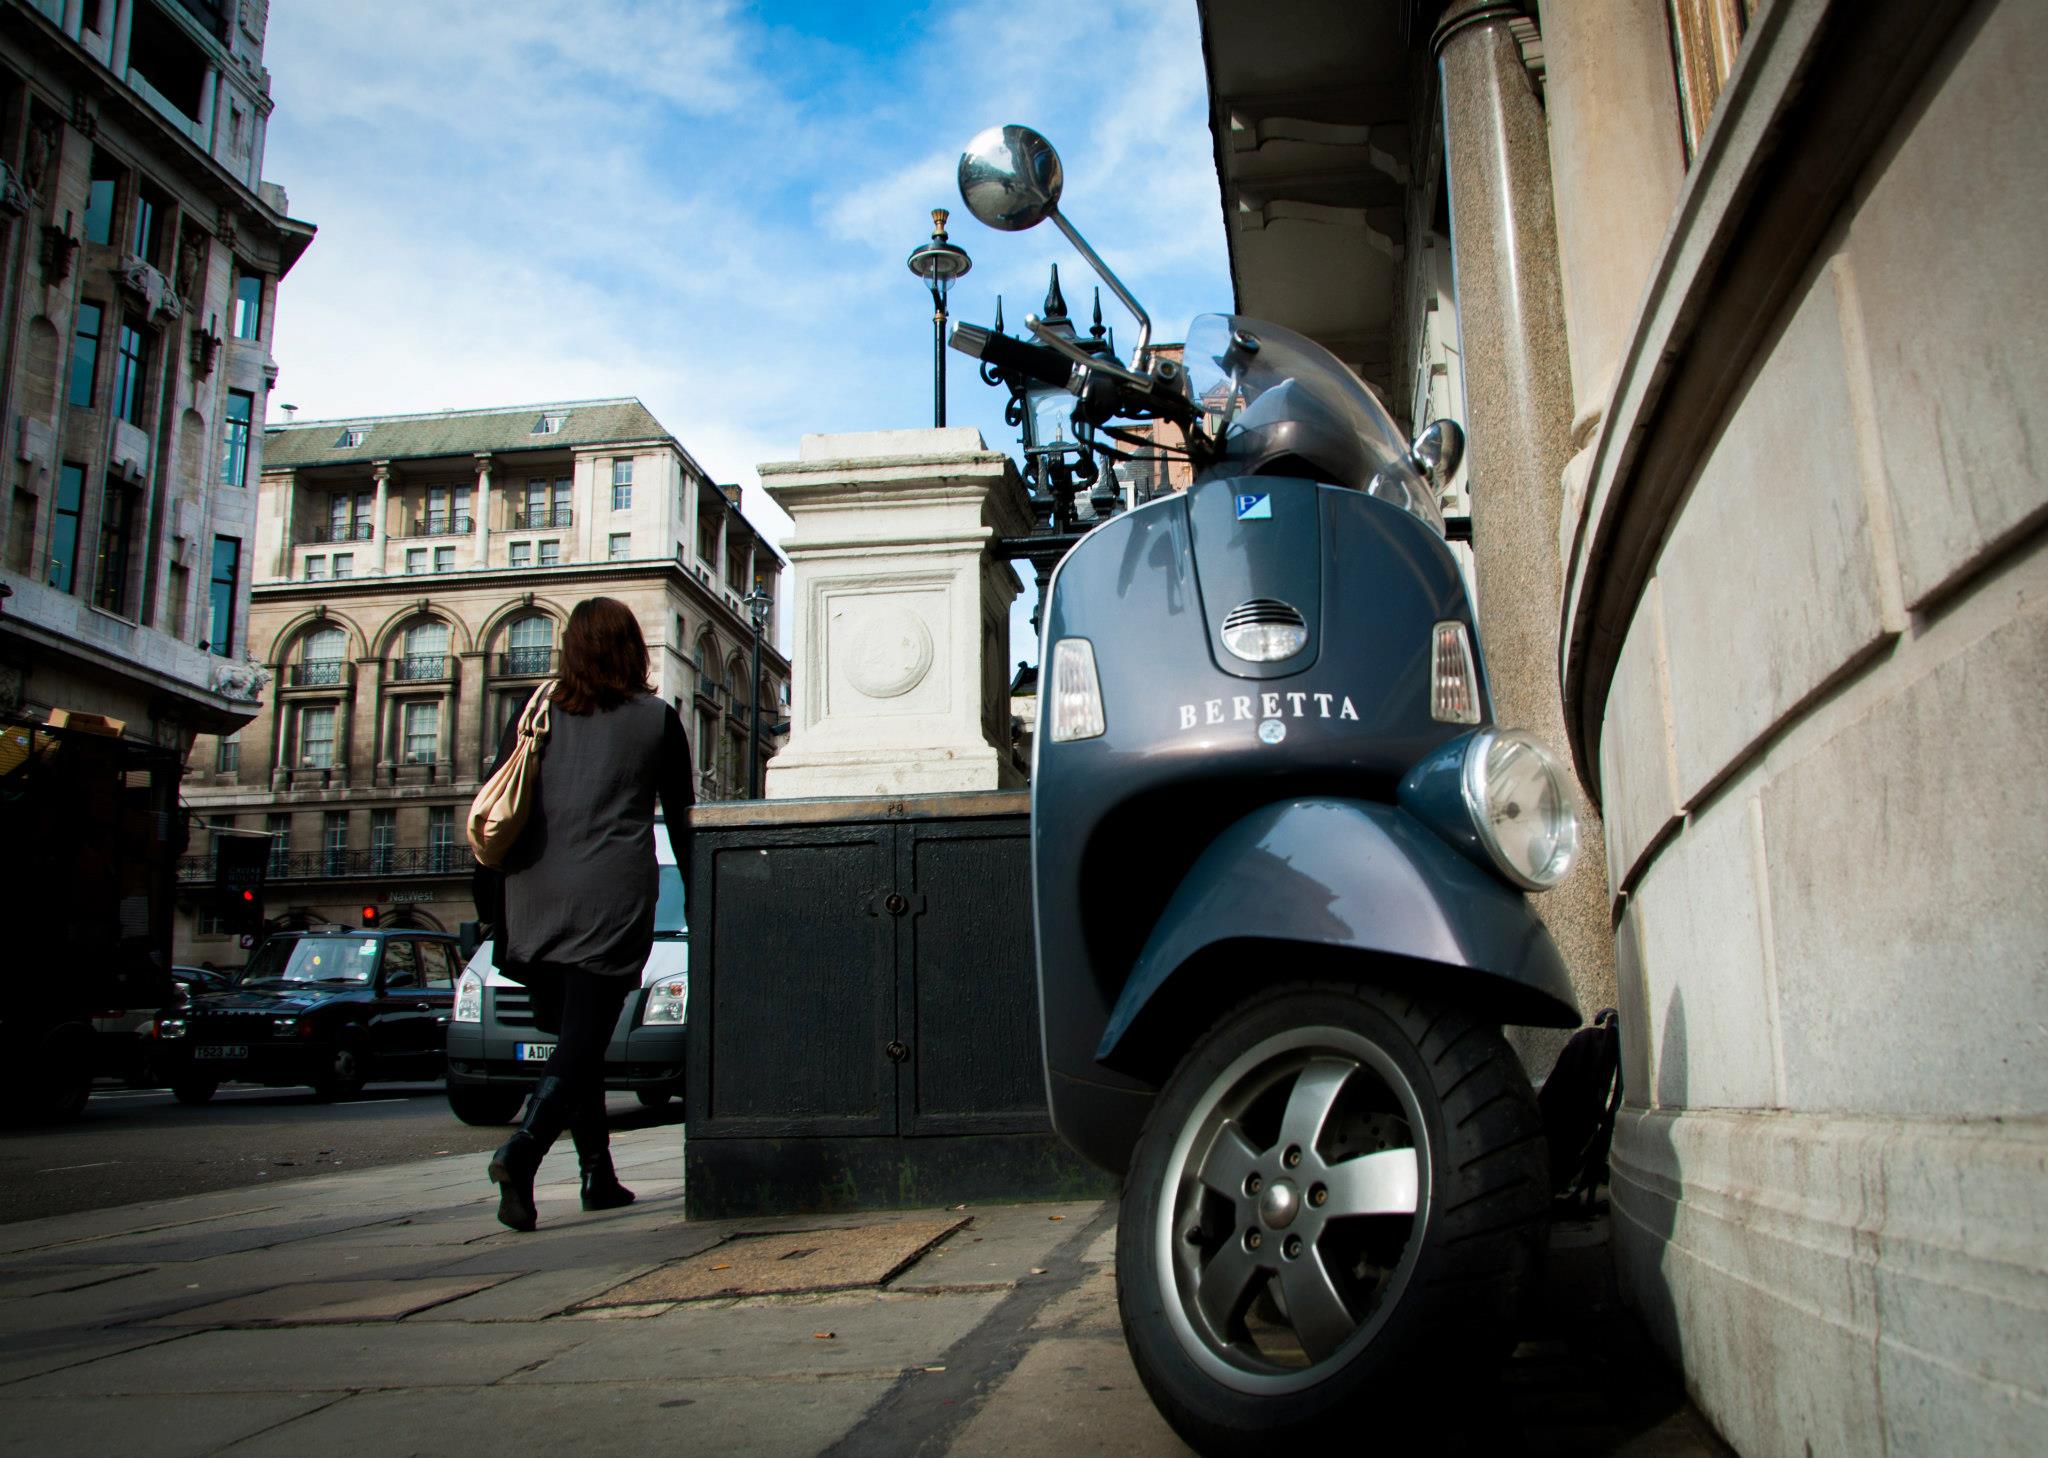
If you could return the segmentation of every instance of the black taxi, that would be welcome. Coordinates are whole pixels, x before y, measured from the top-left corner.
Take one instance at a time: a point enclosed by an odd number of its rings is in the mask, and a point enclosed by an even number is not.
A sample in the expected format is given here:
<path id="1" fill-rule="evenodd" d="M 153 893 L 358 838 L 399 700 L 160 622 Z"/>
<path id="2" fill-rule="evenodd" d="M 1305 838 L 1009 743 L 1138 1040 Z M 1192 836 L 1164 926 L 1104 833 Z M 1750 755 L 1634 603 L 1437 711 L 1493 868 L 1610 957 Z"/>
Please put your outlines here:
<path id="1" fill-rule="evenodd" d="M 355 1094 L 370 1080 L 439 1078 L 444 1071 L 446 1038 L 460 963 L 458 942 L 450 935 L 420 929 L 330 929 L 276 933 L 264 941 L 228 990 L 193 996 L 186 1006 L 161 1013 L 154 1026 L 153 1063 L 182 1103 L 205 1103 L 224 1080 L 279 1086 L 309 1085 L 323 1098 Z"/>

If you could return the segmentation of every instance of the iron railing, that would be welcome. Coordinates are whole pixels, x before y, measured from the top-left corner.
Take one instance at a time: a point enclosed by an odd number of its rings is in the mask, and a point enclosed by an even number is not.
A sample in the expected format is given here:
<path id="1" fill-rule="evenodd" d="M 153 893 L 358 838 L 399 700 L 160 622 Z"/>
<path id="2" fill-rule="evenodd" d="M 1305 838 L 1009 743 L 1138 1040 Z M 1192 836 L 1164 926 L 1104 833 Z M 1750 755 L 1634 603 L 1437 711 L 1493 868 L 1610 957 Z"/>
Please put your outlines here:
<path id="1" fill-rule="evenodd" d="M 495 674 L 501 677 L 535 677 L 548 675 L 558 671 L 560 658 L 559 651 L 549 647 L 519 647 L 497 654 Z"/>
<path id="2" fill-rule="evenodd" d="M 311 527 L 309 539 L 314 543 L 368 541 L 373 538 L 373 524 L 367 521 L 337 525 L 333 524 L 315 524 Z"/>
<path id="3" fill-rule="evenodd" d="M 441 845 L 305 851 L 272 851 L 265 876 L 269 880 L 357 879 L 382 876 L 467 875 L 475 868 L 467 845 L 458 842 Z M 211 883 L 215 874 L 214 856 L 184 856 L 177 863 L 177 878 L 182 883 Z"/>
<path id="4" fill-rule="evenodd" d="M 349 663 L 344 659 L 312 659 L 286 665 L 285 680 L 287 687 L 340 686 L 348 681 Z"/>
<path id="5" fill-rule="evenodd" d="M 538 530 L 573 527 L 573 509 L 567 505 L 531 510 L 515 510 L 512 514 L 510 530 Z"/>
<path id="6" fill-rule="evenodd" d="M 400 532 L 400 536 L 409 538 L 466 535 L 472 532 L 474 527 L 473 517 L 467 513 L 445 513 L 432 513 L 412 521 Z"/>
<path id="7" fill-rule="evenodd" d="M 453 677 L 453 655 L 403 655 L 390 660 L 390 676 L 394 682 L 411 682 L 445 680 Z"/>

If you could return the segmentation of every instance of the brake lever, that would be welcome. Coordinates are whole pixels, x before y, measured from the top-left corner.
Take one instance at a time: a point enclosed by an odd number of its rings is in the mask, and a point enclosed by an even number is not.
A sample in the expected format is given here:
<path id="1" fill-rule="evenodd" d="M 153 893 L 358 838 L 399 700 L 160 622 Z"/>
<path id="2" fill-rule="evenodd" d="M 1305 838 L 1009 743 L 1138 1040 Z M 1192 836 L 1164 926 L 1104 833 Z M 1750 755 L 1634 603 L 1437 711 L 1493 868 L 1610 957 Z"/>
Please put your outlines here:
<path id="1" fill-rule="evenodd" d="M 1049 328 L 1034 314 L 1026 314 L 1026 325 L 1038 339 L 1085 369 L 1091 370 L 1149 392 L 1156 382 L 1150 377 L 1136 372 L 1104 356 L 1092 355 L 1061 334 Z"/>

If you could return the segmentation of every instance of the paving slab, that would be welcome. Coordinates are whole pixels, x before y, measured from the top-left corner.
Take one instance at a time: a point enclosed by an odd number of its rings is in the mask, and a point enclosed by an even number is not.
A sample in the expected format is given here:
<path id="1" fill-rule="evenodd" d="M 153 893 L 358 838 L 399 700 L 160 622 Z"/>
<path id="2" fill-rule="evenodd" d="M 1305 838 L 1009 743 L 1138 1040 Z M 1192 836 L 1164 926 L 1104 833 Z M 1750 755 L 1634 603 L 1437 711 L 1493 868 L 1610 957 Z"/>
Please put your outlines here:
<path id="1" fill-rule="evenodd" d="M 48 1264 L 0 1269 L 0 1312 L 4 1312 L 6 1303 L 26 1298 L 77 1291 L 147 1272 L 153 1268 L 145 1265 Z"/>
<path id="2" fill-rule="evenodd" d="M 152 1325 L 203 1326 L 258 1326 L 395 1321 L 450 1301 L 469 1296 L 509 1278 L 507 1277 L 434 1278 L 394 1280 L 377 1278 L 288 1284 L 195 1307 L 152 1321 Z"/>
<path id="3" fill-rule="evenodd" d="M 588 1324 L 559 1323 L 545 1326 L 510 1324 L 477 1327 L 454 1341 L 446 1328 L 431 1325 L 313 1326 L 263 1330 L 209 1330 L 29 1378 L 6 1389 L 8 1395 L 60 1395 L 295 1392 L 478 1384 L 497 1381 L 572 1348 L 591 1333 Z"/>
<path id="4" fill-rule="evenodd" d="M 947 1350 L 991 1314 L 1001 1299 L 1000 1293 L 975 1293 L 941 1298 L 855 1291 L 808 1298 L 781 1298 L 677 1306 L 643 1320 L 577 1324 L 585 1338 L 574 1347 L 508 1379 L 510 1385 L 557 1385 L 601 1381 L 690 1381 L 848 1374 L 895 1375 L 942 1361 Z"/>
<path id="5" fill-rule="evenodd" d="M 662 1267 L 620 1285 L 589 1303 L 593 1306 L 614 1306 L 735 1296 L 834 1290 L 877 1286 L 908 1267 L 932 1247 L 969 1222 L 964 1218 L 940 1221 L 903 1221 L 762 1235 L 741 1235 L 696 1255 L 666 1263 Z"/>
<path id="6" fill-rule="evenodd" d="M 742 1454 L 760 1458 L 809 1458 L 830 1446 L 890 1384 L 886 1380 L 843 1378 L 826 1380 L 692 1384 L 585 1385 L 568 1402 L 557 1388 L 508 1386 L 368 1393 L 348 1398 L 225 1449 L 230 1458 L 554 1458 L 567 1454 L 662 1454 L 666 1458 Z"/>
<path id="7" fill-rule="evenodd" d="M 140 1329 L 114 1332 L 75 1329 L 19 1328 L 11 1326 L 0 1332 L 0 1390 L 22 1380 L 166 1341 L 166 1333 Z"/>
<path id="8" fill-rule="evenodd" d="M 960 1208 L 970 1221 L 968 1230 L 956 1234 L 888 1284 L 893 1290 L 942 1290 L 1011 1285 L 1030 1276 L 1033 1268 L 1045 1268 L 1051 1252 L 1101 1211 L 1103 1202 L 1036 1204 Z"/>
<path id="9" fill-rule="evenodd" d="M 270 1394 L 246 1396 L 229 1405 L 210 1397 L 186 1395 L 92 1397 L 14 1397 L 0 1393 L 0 1454 L 39 1458 L 52 1454 L 147 1454 L 151 1458 L 197 1458 L 336 1401 L 332 1394 Z"/>
<path id="10" fill-rule="evenodd" d="M 993 1391 L 946 1451 L 947 1458 L 1188 1458 L 1192 1451 L 1168 1427 L 1146 1395 L 1120 1336 L 1052 1339 L 1035 1344 Z"/>

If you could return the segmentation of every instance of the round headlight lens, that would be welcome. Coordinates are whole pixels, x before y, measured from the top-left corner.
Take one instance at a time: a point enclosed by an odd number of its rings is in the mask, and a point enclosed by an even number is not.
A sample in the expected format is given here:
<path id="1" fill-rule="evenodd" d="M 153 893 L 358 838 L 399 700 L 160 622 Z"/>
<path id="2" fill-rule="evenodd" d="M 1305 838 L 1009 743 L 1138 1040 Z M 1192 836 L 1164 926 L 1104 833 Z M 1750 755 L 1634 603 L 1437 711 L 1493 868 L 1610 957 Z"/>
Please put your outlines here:
<path id="1" fill-rule="evenodd" d="M 1479 735 L 1465 760 L 1464 798 L 1481 839 L 1500 869 L 1521 887 L 1542 891 L 1558 884 L 1570 870 L 1578 845 L 1578 826 L 1569 777 L 1559 761 L 1534 738 L 1521 730 Z"/>

